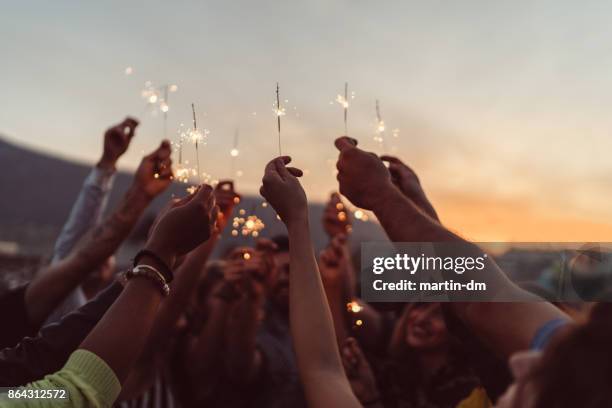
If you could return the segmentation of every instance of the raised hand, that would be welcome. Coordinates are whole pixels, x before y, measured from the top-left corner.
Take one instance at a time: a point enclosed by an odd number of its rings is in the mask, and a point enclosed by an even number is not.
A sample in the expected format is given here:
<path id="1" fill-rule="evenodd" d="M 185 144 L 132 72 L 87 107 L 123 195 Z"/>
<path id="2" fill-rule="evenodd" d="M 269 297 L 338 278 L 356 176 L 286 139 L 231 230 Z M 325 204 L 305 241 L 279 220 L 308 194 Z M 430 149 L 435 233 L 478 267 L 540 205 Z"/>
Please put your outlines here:
<path id="1" fill-rule="evenodd" d="M 107 129 L 104 135 L 104 140 L 103 155 L 98 163 L 98 167 L 102 167 L 114 169 L 118 158 L 125 153 L 135 132 L 135 128 L 138 126 L 139 122 L 135 119 L 128 117 L 121 122 Z"/>
<path id="2" fill-rule="evenodd" d="M 352 223 L 349 213 L 341 199 L 339 194 L 334 192 L 331 196 L 324 209 L 322 220 L 323 227 L 328 236 L 332 238 L 339 234 L 346 234 L 350 232 Z"/>
<path id="3" fill-rule="evenodd" d="M 217 222 L 217 226 L 219 231 L 223 230 L 229 219 L 236 204 L 240 202 L 241 196 L 235 192 L 233 181 L 229 180 L 224 180 L 219 182 L 215 188 L 214 193 L 217 204 L 219 207 L 219 214 Z"/>
<path id="4" fill-rule="evenodd" d="M 211 235 L 215 225 L 219 209 L 216 205 L 212 187 L 204 183 L 195 193 L 175 202 L 171 206 L 158 220 L 154 226 L 146 247 L 167 261 L 167 265 L 172 265 L 176 256 L 184 255 L 208 239 Z"/>
<path id="5" fill-rule="evenodd" d="M 172 169 L 171 150 L 170 143 L 165 139 L 156 150 L 143 158 L 136 172 L 134 180 L 134 186 L 148 197 L 152 199 L 163 192 L 172 182 L 173 176 Z"/>
<path id="6" fill-rule="evenodd" d="M 357 140 L 345 136 L 336 139 L 335 145 L 340 152 L 337 163 L 339 187 L 340 193 L 347 197 L 354 205 L 365 209 L 372 210 L 380 203 L 385 192 L 391 189 L 395 189 L 391 181 L 390 173 L 380 159 L 373 153 L 363 151 L 357 147 Z"/>
<path id="7" fill-rule="evenodd" d="M 260 189 L 260 193 L 272 206 L 285 224 L 290 224 L 297 220 L 307 218 L 307 199 L 304 191 L 297 177 L 302 176 L 302 171 L 296 168 L 286 166 L 292 159 L 287 156 L 282 156 L 274 159 L 267 164 Z"/>
<path id="8" fill-rule="evenodd" d="M 333 239 L 328 247 L 321 251 L 319 255 L 319 269 L 324 286 L 343 287 L 350 279 L 350 259 L 345 246 L 346 242 L 346 234 L 338 234 Z"/>
<path id="9" fill-rule="evenodd" d="M 232 251 L 224 268 L 224 279 L 227 285 L 231 285 L 240 296 L 259 297 L 263 295 L 263 283 L 265 279 L 266 265 L 263 254 L 258 252 L 251 248 L 245 247 L 240 247 Z"/>
<path id="10" fill-rule="evenodd" d="M 362 404 L 372 405 L 379 401 L 380 396 L 374 375 L 370 365 L 364 355 L 355 338 L 350 337 L 345 340 L 345 342 L 341 348 L 341 356 L 343 364 L 354 394 L 359 399 Z"/>
<path id="11" fill-rule="evenodd" d="M 393 183 L 406 197 L 410 199 L 426 213 L 434 219 L 439 220 L 438 216 L 434 208 L 428 199 L 420 183 L 420 181 L 416 173 L 399 159 L 393 156 L 388 155 L 384 155 L 380 157 L 382 161 L 389 163 L 388 169 L 391 175 L 391 179 Z"/>

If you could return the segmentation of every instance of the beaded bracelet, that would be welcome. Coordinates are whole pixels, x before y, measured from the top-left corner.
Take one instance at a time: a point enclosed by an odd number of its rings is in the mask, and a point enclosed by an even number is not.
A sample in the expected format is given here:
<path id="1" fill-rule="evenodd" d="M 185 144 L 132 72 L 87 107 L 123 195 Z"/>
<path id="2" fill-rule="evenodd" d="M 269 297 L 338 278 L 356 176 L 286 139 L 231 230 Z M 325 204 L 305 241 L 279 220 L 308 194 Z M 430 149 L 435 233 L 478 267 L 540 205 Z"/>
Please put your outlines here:
<path id="1" fill-rule="evenodd" d="M 166 264 L 158 255 L 151 251 L 146 249 L 143 249 L 136 254 L 134 258 L 133 266 L 136 267 L 139 261 L 143 256 L 147 256 L 155 260 L 160 266 L 161 271 L 158 271 L 164 279 L 165 283 L 170 283 L 173 279 L 173 274 L 170 268 Z"/>
<path id="2" fill-rule="evenodd" d="M 139 265 L 134 268 L 130 270 L 128 270 L 125 274 L 126 279 L 129 280 L 135 277 L 142 277 L 150 280 L 156 284 L 159 288 L 163 296 L 168 296 L 170 289 L 163 276 L 158 270 L 153 267 L 149 265 Z"/>

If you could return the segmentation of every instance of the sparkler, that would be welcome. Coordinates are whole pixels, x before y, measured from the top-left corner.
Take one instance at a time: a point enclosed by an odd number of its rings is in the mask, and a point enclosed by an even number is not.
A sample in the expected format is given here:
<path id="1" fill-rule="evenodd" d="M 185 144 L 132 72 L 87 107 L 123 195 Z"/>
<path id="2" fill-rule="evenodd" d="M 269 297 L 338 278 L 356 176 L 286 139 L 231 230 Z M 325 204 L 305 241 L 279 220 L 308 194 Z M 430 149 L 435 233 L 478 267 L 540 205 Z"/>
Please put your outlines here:
<path id="1" fill-rule="evenodd" d="M 203 140 L 203 135 L 197 129 L 197 125 L 195 107 L 194 103 L 192 103 L 193 125 L 193 130 L 191 133 L 191 140 L 195 143 L 196 155 L 196 163 L 198 176 L 200 179 L 200 171 L 199 154 L 198 145 L 199 141 Z"/>
<path id="2" fill-rule="evenodd" d="M 244 209 L 240 209 L 238 217 L 234 217 L 232 225 L 233 229 L 231 235 L 233 236 L 237 236 L 240 234 L 243 236 L 251 236 L 255 238 L 259 236 L 260 231 L 264 229 L 265 225 L 261 219 L 256 215 L 254 214 L 246 216 L 246 212 Z"/>
<path id="3" fill-rule="evenodd" d="M 240 153 L 238 149 L 239 134 L 239 130 L 237 129 L 235 130 L 233 141 L 233 146 L 231 150 L 230 149 L 231 162 L 230 160 L 231 169 L 230 174 L 231 174 L 233 178 L 237 173 L 235 169 L 236 160 Z"/>
<path id="4" fill-rule="evenodd" d="M 376 114 L 377 122 L 376 133 L 374 137 L 374 140 L 382 145 L 383 151 L 387 150 L 385 149 L 384 140 L 385 124 L 381 116 L 380 109 L 379 100 L 376 100 Z"/>
<path id="5" fill-rule="evenodd" d="M 277 81 L 276 90 L 276 104 L 273 110 L 275 113 L 277 117 L 278 140 L 278 144 L 279 156 L 283 155 L 282 154 L 281 149 L 281 116 L 284 116 L 286 113 L 285 108 L 281 108 L 280 102 L 279 85 Z"/>
<path id="6" fill-rule="evenodd" d="M 337 94 L 336 100 L 343 108 L 344 125 L 345 135 L 348 135 L 348 115 L 349 101 L 348 86 L 348 82 L 345 82 L 344 95 Z M 354 97 L 354 93 L 351 93 L 351 99 L 355 98 Z"/>

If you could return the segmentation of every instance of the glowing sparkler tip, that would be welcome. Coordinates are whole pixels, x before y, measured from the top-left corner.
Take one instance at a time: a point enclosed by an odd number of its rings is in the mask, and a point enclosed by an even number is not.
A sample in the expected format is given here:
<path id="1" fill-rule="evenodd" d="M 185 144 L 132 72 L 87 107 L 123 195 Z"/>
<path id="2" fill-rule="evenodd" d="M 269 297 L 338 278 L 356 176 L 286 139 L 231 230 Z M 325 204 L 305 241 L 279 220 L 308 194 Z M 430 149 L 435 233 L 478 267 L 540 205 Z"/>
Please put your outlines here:
<path id="1" fill-rule="evenodd" d="M 237 157 L 239 154 L 239 150 L 237 148 L 233 148 L 230 152 L 230 155 L 233 157 Z"/>
<path id="2" fill-rule="evenodd" d="M 347 304 L 347 310 L 353 313 L 358 313 L 364 308 L 356 301 L 352 301 L 348 303 Z"/>

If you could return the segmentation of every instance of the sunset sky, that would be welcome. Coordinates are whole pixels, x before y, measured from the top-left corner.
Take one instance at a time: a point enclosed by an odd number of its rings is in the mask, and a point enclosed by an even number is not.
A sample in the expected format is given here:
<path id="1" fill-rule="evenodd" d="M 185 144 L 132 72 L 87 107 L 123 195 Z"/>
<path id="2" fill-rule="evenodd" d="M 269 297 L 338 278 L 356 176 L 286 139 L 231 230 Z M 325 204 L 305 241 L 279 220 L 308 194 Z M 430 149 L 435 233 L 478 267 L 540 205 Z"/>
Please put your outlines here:
<path id="1" fill-rule="evenodd" d="M 349 133 L 368 149 L 381 153 L 383 148 L 374 141 L 376 98 L 388 129 L 400 129 L 397 139 L 386 131 L 385 148 L 410 164 L 417 172 L 445 223 L 466 237 L 481 241 L 612 241 L 612 26 L 609 22 L 612 6 L 609 2 L 541 1 L 490 2 L 325 0 L 305 1 L 182 1 L 82 2 L 57 0 L 34 2 L 7 2 L 0 16 L 1 96 L 0 133 L 10 141 L 75 160 L 92 163 L 100 155 L 102 130 L 130 113 L 143 121 L 129 153 L 121 160 L 120 167 L 133 170 L 143 152 L 151 151 L 163 136 L 163 120 L 148 113 L 140 94 L 145 82 L 178 84 L 179 90 L 170 96 L 168 135 L 174 139 L 180 122 L 189 123 L 191 101 L 198 107 L 201 126 L 210 130 L 208 144 L 200 151 L 203 169 L 217 178 L 228 177 L 233 136 L 238 128 L 240 154 L 235 167 L 244 171 L 237 184 L 244 193 L 256 193 L 264 164 L 277 153 L 275 117 L 272 108 L 276 81 L 280 82 L 282 99 L 286 99 L 287 116 L 283 117 L 283 153 L 293 156 L 295 165 L 308 171 L 303 181 L 310 199 L 321 201 L 335 188 L 333 140 L 344 131 L 341 107 L 333 101 L 347 81 L 355 96 L 349 110 Z M 185 155 L 194 157 L 191 145 Z M 135 72 L 125 75 L 127 66 Z"/>

